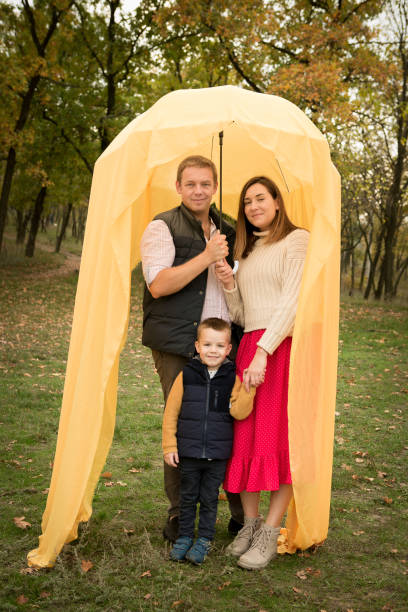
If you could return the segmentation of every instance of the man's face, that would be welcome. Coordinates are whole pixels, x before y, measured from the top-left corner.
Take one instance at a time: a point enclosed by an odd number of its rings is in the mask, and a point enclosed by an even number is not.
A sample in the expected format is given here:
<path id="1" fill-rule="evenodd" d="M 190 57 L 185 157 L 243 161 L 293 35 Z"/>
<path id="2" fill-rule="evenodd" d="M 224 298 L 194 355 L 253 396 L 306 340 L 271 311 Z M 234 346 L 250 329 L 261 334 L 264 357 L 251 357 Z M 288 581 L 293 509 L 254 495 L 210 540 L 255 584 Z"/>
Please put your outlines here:
<path id="1" fill-rule="evenodd" d="M 217 189 L 217 184 L 214 180 L 211 169 L 206 167 L 202 168 L 198 167 L 188 167 L 184 169 L 180 182 L 176 181 L 176 190 L 181 195 L 182 201 L 187 208 L 198 218 L 208 215 L 209 208 L 213 197 Z"/>

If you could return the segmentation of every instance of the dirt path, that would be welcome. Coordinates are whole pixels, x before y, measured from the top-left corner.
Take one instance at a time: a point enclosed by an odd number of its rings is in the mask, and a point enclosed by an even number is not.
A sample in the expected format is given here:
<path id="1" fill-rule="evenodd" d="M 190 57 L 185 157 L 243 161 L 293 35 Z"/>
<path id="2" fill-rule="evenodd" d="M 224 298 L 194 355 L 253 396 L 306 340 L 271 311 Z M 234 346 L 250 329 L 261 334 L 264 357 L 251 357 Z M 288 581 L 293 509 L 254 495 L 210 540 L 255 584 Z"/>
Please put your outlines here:
<path id="1" fill-rule="evenodd" d="M 65 257 L 64 262 L 57 267 L 53 267 L 50 269 L 37 270 L 35 276 L 36 279 L 40 278 L 50 278 L 66 276 L 74 272 L 79 272 L 81 257 L 62 248 L 59 253 Z M 35 248 L 38 250 L 50 253 L 54 253 L 54 246 L 42 244 L 37 242 Z M 8 237 L 13 238 L 10 234 Z M 26 269 L 30 271 L 30 268 Z"/>
<path id="2" fill-rule="evenodd" d="M 63 263 L 59 267 L 44 271 L 39 272 L 37 277 L 48 278 L 59 276 L 63 276 L 71 274 L 75 271 L 79 272 L 81 257 L 65 250 L 61 248 L 60 254 L 64 255 L 65 259 Z M 50 252 L 54 252 L 54 248 L 50 245 L 36 244 L 36 248 L 43 251 Z"/>

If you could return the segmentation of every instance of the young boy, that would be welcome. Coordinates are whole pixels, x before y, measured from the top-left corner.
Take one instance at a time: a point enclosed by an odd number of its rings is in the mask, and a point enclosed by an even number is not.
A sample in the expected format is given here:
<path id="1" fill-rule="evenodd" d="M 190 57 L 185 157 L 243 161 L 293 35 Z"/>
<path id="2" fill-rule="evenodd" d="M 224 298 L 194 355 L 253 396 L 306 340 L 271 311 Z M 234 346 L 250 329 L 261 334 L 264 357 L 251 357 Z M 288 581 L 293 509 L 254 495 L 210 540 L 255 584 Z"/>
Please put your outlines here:
<path id="1" fill-rule="evenodd" d="M 197 565 L 201 564 L 208 554 L 215 530 L 219 488 L 224 478 L 227 461 L 231 453 L 233 437 L 233 417 L 239 419 L 246 418 L 252 409 L 252 403 L 255 387 L 248 394 L 235 373 L 235 365 L 227 359 L 231 349 L 231 331 L 229 323 L 217 318 L 209 318 L 199 324 L 195 346 L 198 355 L 187 363 L 174 382 L 167 401 L 163 418 L 162 443 L 165 463 L 179 468 L 181 479 L 181 503 L 179 525 L 179 535 L 170 553 L 170 559 L 177 561 L 188 560 Z M 200 504 L 197 540 L 193 543 L 197 503 Z"/>

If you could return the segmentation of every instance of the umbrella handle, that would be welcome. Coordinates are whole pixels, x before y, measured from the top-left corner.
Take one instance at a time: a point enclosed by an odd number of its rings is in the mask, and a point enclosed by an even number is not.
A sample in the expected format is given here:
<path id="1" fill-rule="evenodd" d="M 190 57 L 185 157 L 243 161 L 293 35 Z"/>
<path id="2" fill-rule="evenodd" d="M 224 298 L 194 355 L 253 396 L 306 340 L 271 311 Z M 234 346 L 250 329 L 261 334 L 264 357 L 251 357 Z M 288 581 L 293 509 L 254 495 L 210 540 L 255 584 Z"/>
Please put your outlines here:
<path id="1" fill-rule="evenodd" d="M 222 232 L 222 160 L 223 156 L 222 152 L 223 144 L 223 131 L 219 131 L 219 147 L 220 153 L 219 174 L 220 174 L 219 179 L 219 198 L 220 220 L 220 226 L 219 229 L 221 234 Z"/>

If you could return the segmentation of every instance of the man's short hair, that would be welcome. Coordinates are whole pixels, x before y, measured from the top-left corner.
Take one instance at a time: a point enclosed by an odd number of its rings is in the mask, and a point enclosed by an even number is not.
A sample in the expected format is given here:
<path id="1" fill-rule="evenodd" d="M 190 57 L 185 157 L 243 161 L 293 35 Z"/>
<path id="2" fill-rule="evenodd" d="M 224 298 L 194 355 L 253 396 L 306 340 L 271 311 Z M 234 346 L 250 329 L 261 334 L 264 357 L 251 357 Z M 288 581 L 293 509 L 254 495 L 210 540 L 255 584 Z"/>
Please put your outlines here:
<path id="1" fill-rule="evenodd" d="M 226 321 L 220 318 L 213 317 L 202 320 L 197 329 L 197 339 L 199 339 L 202 329 L 212 329 L 216 331 L 224 331 L 228 333 L 230 342 L 231 338 L 231 328 L 230 324 Z"/>
<path id="2" fill-rule="evenodd" d="M 181 184 L 182 174 L 185 169 L 189 167 L 208 168 L 212 171 L 214 182 L 215 183 L 219 182 L 218 181 L 217 169 L 214 163 L 209 159 L 203 156 L 197 155 L 193 156 L 190 156 L 181 161 L 178 167 L 177 172 L 177 182 Z"/>

